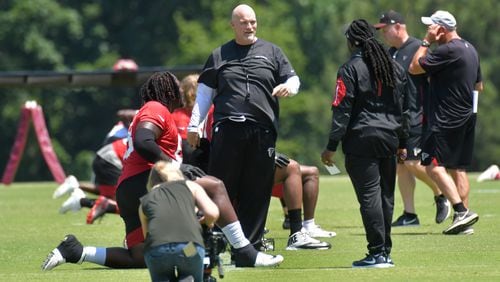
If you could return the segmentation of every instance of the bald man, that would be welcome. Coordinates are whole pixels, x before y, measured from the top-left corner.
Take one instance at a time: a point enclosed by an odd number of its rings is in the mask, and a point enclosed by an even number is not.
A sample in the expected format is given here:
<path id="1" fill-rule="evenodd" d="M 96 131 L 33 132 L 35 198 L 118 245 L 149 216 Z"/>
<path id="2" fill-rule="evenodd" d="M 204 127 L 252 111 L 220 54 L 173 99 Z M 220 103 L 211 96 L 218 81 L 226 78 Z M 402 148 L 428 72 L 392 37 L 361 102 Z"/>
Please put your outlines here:
<path id="1" fill-rule="evenodd" d="M 234 39 L 213 50 L 206 62 L 198 81 L 197 96 L 188 129 L 188 142 L 193 146 L 199 146 L 198 127 L 206 117 L 209 107 L 214 104 L 214 120 L 211 152 L 208 173 L 221 179 L 225 184 L 245 234 L 252 244 L 258 248 L 261 244 L 265 224 L 270 201 L 274 172 L 275 144 L 278 131 L 279 99 L 297 94 L 300 84 L 299 79 L 290 62 L 279 47 L 256 36 L 257 22 L 254 10 L 249 5 L 239 5 L 232 11 L 230 25 L 234 33 Z"/>

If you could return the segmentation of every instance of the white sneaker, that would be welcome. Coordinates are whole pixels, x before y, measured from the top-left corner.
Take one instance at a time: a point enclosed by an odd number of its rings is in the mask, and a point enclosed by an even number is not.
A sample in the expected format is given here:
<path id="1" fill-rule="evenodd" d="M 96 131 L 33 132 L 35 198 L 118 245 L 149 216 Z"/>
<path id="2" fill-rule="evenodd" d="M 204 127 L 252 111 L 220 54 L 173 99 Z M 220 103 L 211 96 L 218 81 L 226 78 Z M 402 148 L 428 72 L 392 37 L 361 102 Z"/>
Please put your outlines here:
<path id="1" fill-rule="evenodd" d="M 322 242 L 309 236 L 309 234 L 305 232 L 299 231 L 290 236 L 288 240 L 286 250 L 298 250 L 309 249 L 322 250 L 326 250 L 331 248 L 331 244 L 327 242 Z"/>
<path id="2" fill-rule="evenodd" d="M 41 268 L 46 271 L 50 270 L 60 265 L 68 262 L 80 264 L 84 261 L 85 257 L 84 248 L 82 245 L 74 235 L 68 234 L 70 235 L 66 235 L 62 242 L 54 249 L 50 252 L 42 264 Z"/>
<path id="3" fill-rule="evenodd" d="M 53 199 L 59 198 L 60 197 L 66 194 L 73 192 L 74 189 L 79 187 L 79 185 L 78 181 L 75 176 L 71 175 L 69 175 L 61 185 L 54 191 L 53 195 Z"/>
<path id="4" fill-rule="evenodd" d="M 57 248 L 56 248 L 50 252 L 47 257 L 42 264 L 41 268 L 45 271 L 51 270 L 59 265 L 63 264 L 67 261 L 65 259 Z"/>
<path id="5" fill-rule="evenodd" d="M 304 231 L 308 233 L 310 237 L 317 238 L 331 238 L 336 236 L 337 235 L 336 232 L 332 231 L 323 230 L 319 225 L 314 225 L 313 227 L 309 227 L 308 229 L 303 228 L 303 233 Z"/>
<path id="6" fill-rule="evenodd" d="M 62 215 L 63 214 L 71 210 L 75 212 L 81 209 L 80 199 L 85 198 L 85 194 L 82 189 L 76 188 L 72 193 L 70 197 L 63 203 L 59 211 Z"/>
<path id="7" fill-rule="evenodd" d="M 486 180 L 494 180 L 499 172 L 500 172 L 500 168 L 496 165 L 492 165 L 488 168 L 478 176 L 477 181 L 478 182 L 482 182 Z"/>
<path id="8" fill-rule="evenodd" d="M 284 260 L 283 256 L 279 255 L 272 255 L 266 254 L 262 252 L 258 252 L 255 263 L 254 267 L 265 267 L 278 266 Z"/>

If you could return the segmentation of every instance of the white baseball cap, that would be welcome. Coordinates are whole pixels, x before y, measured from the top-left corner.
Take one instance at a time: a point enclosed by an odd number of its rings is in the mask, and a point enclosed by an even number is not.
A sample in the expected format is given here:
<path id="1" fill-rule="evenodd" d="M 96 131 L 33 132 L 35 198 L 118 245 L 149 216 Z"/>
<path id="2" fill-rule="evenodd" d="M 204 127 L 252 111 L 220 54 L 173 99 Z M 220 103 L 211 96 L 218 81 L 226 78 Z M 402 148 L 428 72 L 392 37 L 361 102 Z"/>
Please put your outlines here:
<path id="1" fill-rule="evenodd" d="M 449 30 L 455 30 L 456 28 L 456 22 L 455 18 L 452 14 L 447 11 L 444 11 L 440 10 L 438 11 L 437 11 L 429 17 L 421 17 L 421 21 L 426 25 L 438 24 L 439 25 L 444 27 Z"/>

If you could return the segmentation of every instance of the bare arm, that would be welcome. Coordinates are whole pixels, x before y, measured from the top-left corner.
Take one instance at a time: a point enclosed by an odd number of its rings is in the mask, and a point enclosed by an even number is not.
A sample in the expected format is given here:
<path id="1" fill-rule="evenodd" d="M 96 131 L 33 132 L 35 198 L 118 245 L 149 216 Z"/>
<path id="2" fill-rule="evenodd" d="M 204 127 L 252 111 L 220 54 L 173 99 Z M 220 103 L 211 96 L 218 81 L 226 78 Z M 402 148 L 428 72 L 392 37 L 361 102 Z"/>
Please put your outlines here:
<path id="1" fill-rule="evenodd" d="M 146 236 L 148 229 L 148 221 L 145 215 L 142 210 L 142 205 L 140 205 L 138 211 L 139 212 L 139 216 L 141 223 L 142 230 L 144 238 L 146 238 Z"/>
<path id="2" fill-rule="evenodd" d="M 204 215 L 199 222 L 205 223 L 209 227 L 213 227 L 215 222 L 219 216 L 219 210 L 215 203 L 209 198 L 205 191 L 201 186 L 194 182 L 190 181 L 186 181 L 187 186 L 191 191 L 195 200 L 196 206 L 202 211 Z"/>
<path id="3" fill-rule="evenodd" d="M 425 73 L 425 71 L 421 66 L 419 62 L 419 59 L 427 54 L 429 48 L 428 47 L 420 46 L 418 50 L 416 52 L 408 69 L 409 73 L 415 75 Z"/>
<path id="4" fill-rule="evenodd" d="M 445 36 L 443 32 L 440 31 L 440 27 L 437 25 L 431 25 L 427 27 L 427 32 L 423 40 L 422 39 L 423 43 L 427 43 L 427 47 L 422 44 L 416 52 L 409 67 L 408 72 L 414 75 L 425 73 L 425 71 L 419 63 L 419 59 L 427 54 L 430 45 L 437 41 L 443 36 Z"/>

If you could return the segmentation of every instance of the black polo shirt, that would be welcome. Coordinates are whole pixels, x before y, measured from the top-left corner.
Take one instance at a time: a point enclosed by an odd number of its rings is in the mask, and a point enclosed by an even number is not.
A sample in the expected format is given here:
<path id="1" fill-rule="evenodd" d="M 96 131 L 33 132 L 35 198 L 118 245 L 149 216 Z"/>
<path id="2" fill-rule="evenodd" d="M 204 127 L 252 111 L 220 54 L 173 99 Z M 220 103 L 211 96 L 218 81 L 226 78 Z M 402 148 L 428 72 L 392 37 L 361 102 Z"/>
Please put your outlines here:
<path id="1" fill-rule="evenodd" d="M 240 45 L 232 40 L 215 49 L 208 59 L 198 81 L 217 90 L 213 102 L 215 106 L 214 115 L 214 122 L 216 123 L 231 116 L 243 116 L 247 119 L 258 123 L 271 129 L 278 131 L 279 105 L 277 97 L 272 96 L 274 87 L 285 82 L 288 78 L 296 75 L 291 64 L 280 48 L 273 44 L 259 38 L 255 43 L 248 45 Z"/>
<path id="2" fill-rule="evenodd" d="M 410 134 L 420 135 L 422 130 L 422 125 L 425 117 L 429 114 L 428 109 L 429 107 L 424 104 L 428 99 L 429 84 L 428 83 L 426 74 L 422 74 L 416 75 L 408 74 L 410 79 L 409 84 L 410 93 L 408 95 L 410 114 Z M 402 66 L 404 70 L 408 72 L 409 66 L 415 53 L 421 45 L 421 41 L 413 37 L 409 37 L 403 45 L 398 49 L 392 46 L 389 50 L 390 55 Z"/>
<path id="3" fill-rule="evenodd" d="M 420 58 L 419 62 L 422 67 L 430 77 L 430 91 L 431 109 L 432 113 L 429 117 L 429 123 L 432 131 L 439 131 L 442 129 L 451 129 L 458 128 L 464 124 L 474 115 L 473 110 L 473 91 L 475 88 L 475 84 L 482 81 L 479 57 L 475 48 L 468 42 L 462 39 L 454 39 L 447 43 L 440 45 L 434 50 L 425 56 Z"/>

